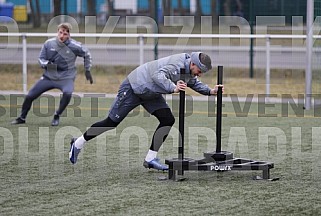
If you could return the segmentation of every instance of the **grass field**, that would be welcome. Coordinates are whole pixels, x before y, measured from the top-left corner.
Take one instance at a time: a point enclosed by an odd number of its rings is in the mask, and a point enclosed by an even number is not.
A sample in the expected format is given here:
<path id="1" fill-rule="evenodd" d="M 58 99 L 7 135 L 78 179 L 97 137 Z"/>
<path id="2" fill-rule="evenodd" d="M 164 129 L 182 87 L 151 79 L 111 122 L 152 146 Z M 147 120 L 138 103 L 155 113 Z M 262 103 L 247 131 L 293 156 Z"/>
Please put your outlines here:
<path id="1" fill-rule="evenodd" d="M 120 124 L 116 130 L 110 131 L 89 142 L 85 147 L 76 165 L 71 165 L 68 159 L 69 141 L 72 136 L 79 136 L 89 125 L 106 116 L 111 100 L 107 98 L 100 98 L 97 103 L 91 102 L 90 98 L 82 98 L 79 106 L 74 109 L 68 108 L 65 117 L 62 117 L 60 127 L 49 127 L 54 110 L 53 105 L 42 98 L 39 105 L 35 104 L 28 117 L 26 125 L 16 126 L 8 124 L 16 115 L 16 106 L 8 101 L 14 97 L 1 96 L 0 113 L 0 215 L 218 215 L 321 215 L 321 174 L 320 169 L 321 143 L 320 110 L 302 111 L 300 106 L 288 107 L 284 104 L 224 103 L 224 112 L 222 137 L 223 149 L 232 151 L 236 157 L 241 157 L 274 162 L 275 168 L 271 170 L 271 177 L 279 177 L 280 181 L 255 181 L 251 178 L 262 173 L 254 171 L 215 173 L 217 172 L 186 172 L 187 182 L 157 181 L 158 177 L 167 173 L 145 170 L 142 165 L 146 153 L 157 121 L 141 109 L 134 112 Z M 212 103 L 196 101 L 187 103 L 188 115 L 186 119 L 186 157 L 201 158 L 203 152 L 215 150 L 215 120 Z M 169 136 L 158 155 L 162 159 L 176 157 L 178 128 L 177 101 L 169 101 L 177 120 Z M 22 104 L 22 98 L 18 98 L 18 104 Z M 57 97 L 54 104 L 59 102 Z"/>

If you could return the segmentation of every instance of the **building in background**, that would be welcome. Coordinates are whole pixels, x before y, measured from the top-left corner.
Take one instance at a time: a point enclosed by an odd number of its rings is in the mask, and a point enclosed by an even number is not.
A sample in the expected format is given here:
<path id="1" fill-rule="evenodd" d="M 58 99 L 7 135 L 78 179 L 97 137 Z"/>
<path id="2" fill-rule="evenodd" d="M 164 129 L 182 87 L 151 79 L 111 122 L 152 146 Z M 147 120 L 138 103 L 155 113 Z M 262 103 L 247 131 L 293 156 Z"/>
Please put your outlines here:
<path id="1" fill-rule="evenodd" d="M 95 8 L 94 12 L 98 19 L 107 19 L 109 15 L 121 16 L 132 15 L 155 17 L 155 12 L 157 9 L 158 19 L 162 19 L 163 16 L 174 15 L 191 15 L 200 17 L 201 16 L 211 16 L 218 21 L 218 16 L 231 15 L 242 16 L 249 21 L 251 8 L 253 12 L 253 16 L 285 16 L 287 24 L 292 22 L 292 16 L 303 16 L 303 20 L 305 20 L 306 10 L 306 1 L 298 0 L 262 0 L 258 1 L 252 0 L 90 0 L 60 0 L 61 8 L 60 9 L 60 14 L 69 15 L 75 17 L 81 18 L 88 15 L 88 3 L 93 4 Z M 20 7 L 20 11 L 19 16 L 22 17 L 22 13 L 28 13 L 31 18 L 30 13 L 34 13 L 38 10 L 30 10 L 30 6 L 28 6 L 30 2 L 38 7 L 39 7 L 40 17 L 46 21 L 54 16 L 54 2 L 60 1 L 58 0 L 0 0 L 0 4 L 9 3 L 13 3 L 15 7 Z M 320 0 L 315 0 L 316 4 Z M 157 6 L 154 5 L 158 2 Z M 319 10 L 316 6 L 316 10 Z"/>

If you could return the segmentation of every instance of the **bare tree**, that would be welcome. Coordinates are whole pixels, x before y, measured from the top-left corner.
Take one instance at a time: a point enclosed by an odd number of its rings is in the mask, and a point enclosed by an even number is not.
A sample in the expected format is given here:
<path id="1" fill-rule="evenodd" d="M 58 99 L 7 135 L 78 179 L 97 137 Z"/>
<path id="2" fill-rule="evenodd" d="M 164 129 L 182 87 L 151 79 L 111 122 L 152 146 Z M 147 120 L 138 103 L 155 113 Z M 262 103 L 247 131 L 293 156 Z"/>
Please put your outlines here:
<path id="1" fill-rule="evenodd" d="M 91 16 L 95 16 L 96 14 L 96 0 L 87 0 L 87 15 Z"/>
<path id="2" fill-rule="evenodd" d="M 34 0 L 36 1 L 30 0 L 29 1 L 32 16 L 33 26 L 35 28 L 37 28 L 41 26 L 41 14 L 40 9 L 39 0 Z M 35 1 L 35 6 L 34 4 Z"/>
<path id="3" fill-rule="evenodd" d="M 156 0 L 150 0 L 149 3 L 149 7 L 150 17 L 154 18 L 156 20 L 155 8 Z"/>
<path id="4" fill-rule="evenodd" d="M 213 22 L 213 24 L 217 24 L 218 22 L 218 18 L 216 12 L 216 1 L 211 1 L 211 14 Z"/>
<path id="5" fill-rule="evenodd" d="M 114 0 L 107 0 L 108 10 L 108 16 L 113 16 L 114 14 Z"/>
<path id="6" fill-rule="evenodd" d="M 196 3 L 197 3 L 196 8 L 196 20 L 200 20 L 201 15 L 202 17 L 202 12 L 200 0 L 197 0 Z"/>
<path id="7" fill-rule="evenodd" d="M 170 14 L 171 12 L 170 11 L 171 7 L 170 3 L 172 2 L 169 0 L 164 0 L 162 1 L 163 5 L 163 15 L 166 16 L 172 15 Z"/>
<path id="8" fill-rule="evenodd" d="M 181 16 L 185 15 L 185 11 L 183 7 L 182 0 L 178 0 L 178 14 Z"/>
<path id="9" fill-rule="evenodd" d="M 54 16 L 56 16 L 61 15 L 61 0 L 54 0 Z"/>
<path id="10" fill-rule="evenodd" d="M 231 16 L 232 15 L 231 10 L 231 0 L 225 0 L 224 5 L 223 3 L 224 9 L 224 15 L 227 16 Z"/>

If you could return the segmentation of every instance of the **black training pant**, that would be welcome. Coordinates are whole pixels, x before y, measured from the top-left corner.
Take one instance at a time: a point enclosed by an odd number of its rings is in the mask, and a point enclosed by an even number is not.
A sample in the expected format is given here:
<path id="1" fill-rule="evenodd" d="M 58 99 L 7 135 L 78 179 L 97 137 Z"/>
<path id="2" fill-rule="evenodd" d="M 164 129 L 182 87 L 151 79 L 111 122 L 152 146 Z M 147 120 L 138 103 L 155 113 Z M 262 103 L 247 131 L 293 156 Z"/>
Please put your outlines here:
<path id="1" fill-rule="evenodd" d="M 58 89 L 63 93 L 58 110 L 56 110 L 56 115 L 61 115 L 69 103 L 74 89 L 74 79 L 55 80 L 51 80 L 47 78 L 43 77 L 40 78 L 30 90 L 26 96 L 23 103 L 20 117 L 24 119 L 25 119 L 31 107 L 33 101 L 37 98 L 43 93 L 52 89 Z"/>

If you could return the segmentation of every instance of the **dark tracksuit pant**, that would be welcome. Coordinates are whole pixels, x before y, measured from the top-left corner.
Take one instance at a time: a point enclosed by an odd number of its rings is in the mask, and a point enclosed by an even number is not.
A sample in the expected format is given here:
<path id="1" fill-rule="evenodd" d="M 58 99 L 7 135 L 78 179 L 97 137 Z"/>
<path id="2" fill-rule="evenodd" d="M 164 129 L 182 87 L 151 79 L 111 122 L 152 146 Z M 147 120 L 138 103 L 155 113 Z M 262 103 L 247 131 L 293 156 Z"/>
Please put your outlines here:
<path id="1" fill-rule="evenodd" d="M 60 89 L 63 94 L 62 98 L 61 98 L 59 107 L 56 111 L 55 115 L 61 115 L 69 103 L 74 89 L 74 79 L 55 80 L 51 80 L 45 77 L 41 77 L 30 90 L 26 96 L 23 103 L 20 118 L 25 119 L 31 107 L 33 101 L 37 98 L 43 93 L 52 89 Z"/>

